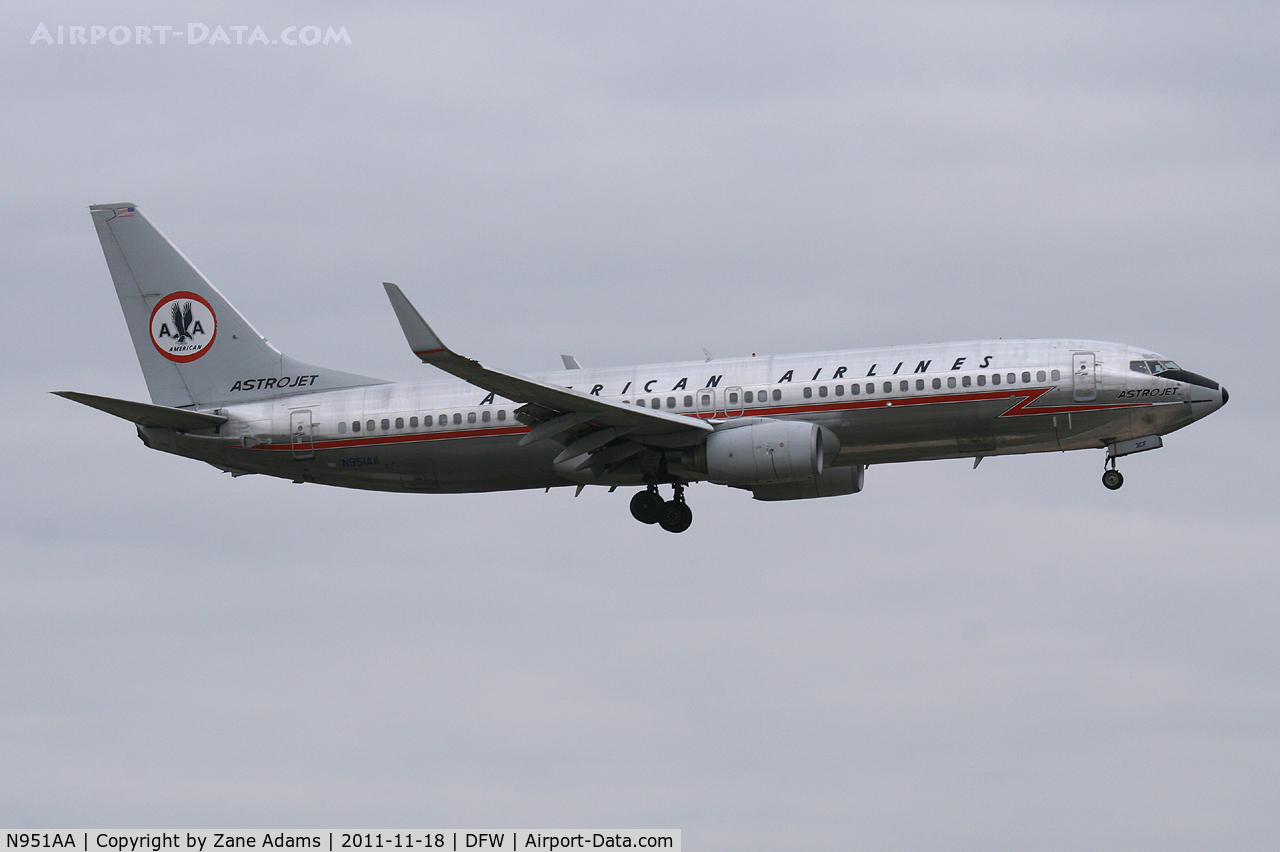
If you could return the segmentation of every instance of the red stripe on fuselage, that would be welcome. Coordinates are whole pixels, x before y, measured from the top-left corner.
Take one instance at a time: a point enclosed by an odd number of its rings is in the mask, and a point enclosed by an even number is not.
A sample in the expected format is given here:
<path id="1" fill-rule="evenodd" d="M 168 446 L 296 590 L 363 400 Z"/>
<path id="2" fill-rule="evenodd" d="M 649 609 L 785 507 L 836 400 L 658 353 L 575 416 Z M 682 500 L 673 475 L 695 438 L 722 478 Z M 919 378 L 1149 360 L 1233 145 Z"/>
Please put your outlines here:
<path id="1" fill-rule="evenodd" d="M 317 450 L 328 449 L 343 449 L 390 445 L 439 440 L 510 435 L 520 434 L 530 432 L 529 428 L 521 426 L 466 430 L 454 430 L 443 432 L 377 436 L 313 442 L 312 446 Z M 292 450 L 297 445 L 290 443 L 259 445 L 249 448 L 259 450 Z"/>
<path id="2" fill-rule="evenodd" d="M 1019 391 L 988 391 L 938 395 L 851 400 L 818 404 L 808 404 L 770 408 L 745 408 L 742 416 L 772 416 L 776 415 L 861 410 L 894 407 L 945 404 L 964 402 L 1008 400 L 1011 407 L 998 416 L 1003 417 L 1072 413 L 1150 406 L 1153 402 L 1055 406 L 1049 406 L 1027 409 L 1029 405 L 1056 388 L 1030 388 Z M 702 418 L 721 416 L 700 411 L 696 416 Z"/>
<path id="3" fill-rule="evenodd" d="M 743 408 L 741 416 L 773 416 L 875 409 L 896 407 L 1007 400 L 1011 406 L 997 417 L 1065 414 L 1152 406 L 1157 404 L 1149 401 L 1128 403 L 1028 407 L 1055 387 L 1025 389 L 1018 391 L 991 391 L 925 396 L 850 400 L 829 403 L 761 408 Z M 524 426 L 503 427 L 375 436 L 312 442 L 315 450 L 348 449 L 429 441 L 524 434 L 532 430 Z M 293 450 L 296 446 L 291 443 L 257 445 L 249 449 L 264 450 Z M 723 413 L 697 412 L 682 416 L 706 419 L 724 419 Z"/>

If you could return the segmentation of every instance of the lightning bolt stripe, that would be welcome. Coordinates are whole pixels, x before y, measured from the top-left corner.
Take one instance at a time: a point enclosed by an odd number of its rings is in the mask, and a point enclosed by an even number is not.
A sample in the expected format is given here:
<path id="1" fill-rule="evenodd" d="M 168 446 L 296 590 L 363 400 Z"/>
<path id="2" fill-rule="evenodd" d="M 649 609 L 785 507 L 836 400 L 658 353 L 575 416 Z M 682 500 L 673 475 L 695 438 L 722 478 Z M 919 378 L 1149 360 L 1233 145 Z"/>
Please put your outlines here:
<path id="1" fill-rule="evenodd" d="M 1011 391 L 993 391 L 899 398 L 847 400 L 836 403 L 752 408 L 741 416 L 780 416 L 810 413 L 881 409 L 908 406 L 934 405 L 988 401 L 1008 401 L 1009 407 L 996 418 L 1062 414 L 1147 407 L 1169 403 L 1139 402 L 1082 404 L 1030 407 L 1032 403 L 1056 389 L 1052 386 Z M 314 441 L 314 450 L 349 449 L 466 438 L 491 437 L 525 434 L 531 430 L 524 426 L 463 429 Z M 293 449 L 293 443 L 259 444 L 248 449 L 260 451 L 288 451 Z M 685 415 L 705 419 L 724 419 L 724 414 L 698 412 Z M 228 443 L 228 447 L 240 448 L 238 444 Z"/>

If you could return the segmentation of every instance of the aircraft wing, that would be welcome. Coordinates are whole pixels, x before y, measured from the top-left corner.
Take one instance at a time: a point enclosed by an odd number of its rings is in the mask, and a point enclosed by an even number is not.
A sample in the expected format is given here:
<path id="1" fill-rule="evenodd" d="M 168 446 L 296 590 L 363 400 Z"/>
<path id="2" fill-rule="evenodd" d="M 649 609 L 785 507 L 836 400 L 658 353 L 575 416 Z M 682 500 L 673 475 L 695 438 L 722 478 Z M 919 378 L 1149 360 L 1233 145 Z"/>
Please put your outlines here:
<path id="1" fill-rule="evenodd" d="M 677 446 L 698 444 L 715 427 L 700 419 L 616 402 L 518 375 L 488 368 L 447 348 L 395 284 L 383 283 L 411 349 L 423 361 L 506 399 L 525 404 L 521 410 L 523 422 L 534 427 L 521 443 L 554 438 L 567 445 L 558 460 L 589 454 L 578 467 L 612 464 L 635 454 L 647 446 Z"/>
<path id="2" fill-rule="evenodd" d="M 228 421 L 228 417 L 190 410 L 156 405 L 69 391 L 54 392 L 54 394 L 105 412 L 142 426 L 180 431 L 192 431 L 212 428 Z"/>

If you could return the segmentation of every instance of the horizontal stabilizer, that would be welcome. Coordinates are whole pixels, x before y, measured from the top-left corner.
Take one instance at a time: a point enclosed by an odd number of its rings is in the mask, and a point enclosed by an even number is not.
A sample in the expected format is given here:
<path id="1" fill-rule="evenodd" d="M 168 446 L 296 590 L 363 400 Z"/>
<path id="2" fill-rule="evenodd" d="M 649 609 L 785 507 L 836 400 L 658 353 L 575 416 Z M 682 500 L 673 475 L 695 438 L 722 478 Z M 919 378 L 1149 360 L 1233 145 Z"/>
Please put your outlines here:
<path id="1" fill-rule="evenodd" d="M 169 429 L 177 431 L 192 431 L 216 427 L 227 421 L 227 417 L 206 413 L 68 391 L 54 392 L 54 394 L 105 412 L 145 427 Z"/>

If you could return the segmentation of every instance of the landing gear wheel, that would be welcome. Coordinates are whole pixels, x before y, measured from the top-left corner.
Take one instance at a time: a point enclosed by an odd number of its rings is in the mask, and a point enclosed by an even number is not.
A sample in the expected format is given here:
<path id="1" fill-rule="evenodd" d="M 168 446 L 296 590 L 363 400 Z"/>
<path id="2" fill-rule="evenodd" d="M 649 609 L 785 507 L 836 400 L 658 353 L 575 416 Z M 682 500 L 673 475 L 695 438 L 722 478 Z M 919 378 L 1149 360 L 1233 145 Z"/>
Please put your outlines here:
<path id="1" fill-rule="evenodd" d="M 668 532 L 679 533 L 688 529 L 692 522 L 693 516 L 691 509 L 682 500 L 671 500 L 662 504 L 660 516 L 658 520 L 659 525 Z"/>
<path id="2" fill-rule="evenodd" d="M 1124 479 L 1122 475 L 1118 470 L 1111 469 L 1104 472 L 1102 479 L 1104 486 L 1111 490 L 1119 489 L 1123 484 Z"/>
<path id="3" fill-rule="evenodd" d="M 630 502 L 630 510 L 635 519 L 646 524 L 653 524 L 659 522 L 665 503 L 655 489 L 635 493 Z"/>

